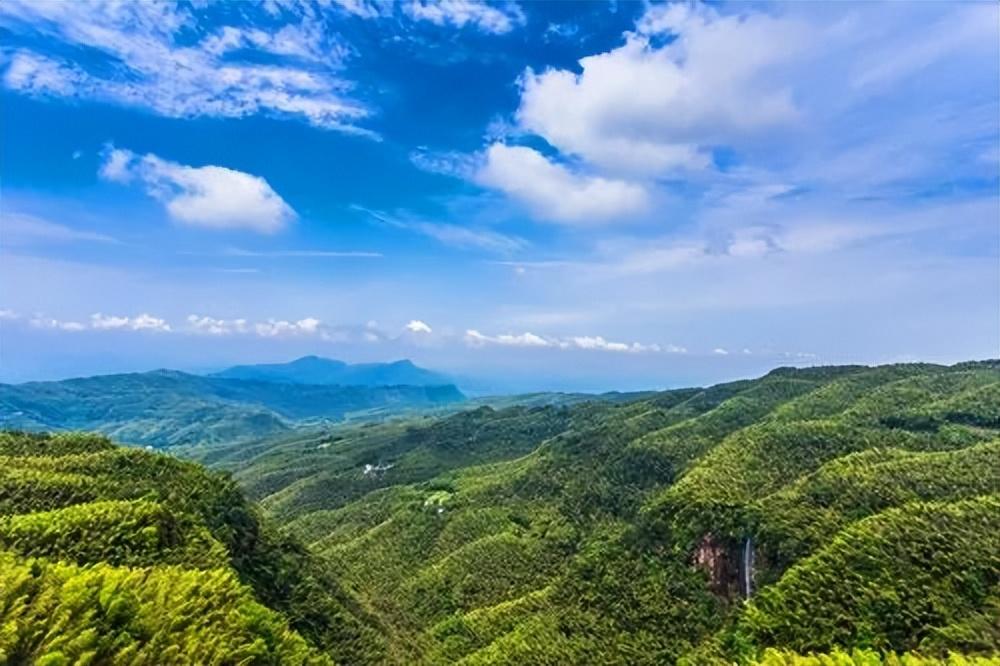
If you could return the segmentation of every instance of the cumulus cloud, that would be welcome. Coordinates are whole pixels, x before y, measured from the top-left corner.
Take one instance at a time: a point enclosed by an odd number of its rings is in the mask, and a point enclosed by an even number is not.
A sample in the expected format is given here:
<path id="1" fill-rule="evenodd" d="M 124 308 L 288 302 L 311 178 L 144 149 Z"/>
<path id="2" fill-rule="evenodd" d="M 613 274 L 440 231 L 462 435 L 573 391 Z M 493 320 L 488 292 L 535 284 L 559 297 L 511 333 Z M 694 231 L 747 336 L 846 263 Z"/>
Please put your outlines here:
<path id="1" fill-rule="evenodd" d="M 570 341 L 577 347 L 581 349 L 591 349 L 622 352 L 658 352 L 662 351 L 661 347 L 657 344 L 645 345 L 635 342 L 630 344 L 626 343 L 606 341 L 602 336 L 584 336 L 570 338 Z"/>
<path id="2" fill-rule="evenodd" d="M 29 95 L 81 98 L 146 109 L 168 117 L 216 116 L 241 117 L 256 114 L 298 117 L 317 127 L 371 135 L 355 123 L 369 114 L 368 108 L 347 96 L 348 83 L 339 77 L 343 62 L 350 50 L 333 32 L 324 28 L 322 17 L 310 3 L 292 4 L 273 28 L 227 25 L 209 33 L 204 10 L 196 6 L 159 2 L 105 2 L 101 0 L 79 0 L 67 3 L 8 0 L 0 4 L 0 25 L 18 35 L 35 35 L 43 37 L 29 48 L 13 48 L 2 78 L 7 88 Z M 98 55 L 85 65 L 65 54 L 84 49 Z M 192 42 L 189 36 L 200 33 L 205 36 Z"/>
<path id="3" fill-rule="evenodd" d="M 495 143 L 486 150 L 484 163 L 475 177 L 479 184 L 500 190 L 525 205 L 542 219 L 559 223 L 572 224 L 615 221 L 642 212 L 649 206 L 649 198 L 643 186 L 627 181 L 575 173 L 564 165 L 553 162 L 532 148 Z"/>
<path id="4" fill-rule="evenodd" d="M 217 336 L 230 335 L 236 333 L 245 333 L 249 331 L 247 320 L 241 318 L 228 320 L 192 314 L 187 317 L 188 325 L 193 332 L 209 335 Z"/>
<path id="5" fill-rule="evenodd" d="M 258 336 L 265 337 L 275 337 L 289 335 L 314 335 L 320 332 L 320 326 L 321 322 L 315 318 L 310 317 L 295 321 L 291 321 L 271 319 L 254 325 L 254 329 Z"/>
<path id="6" fill-rule="evenodd" d="M 184 224 L 217 229 L 248 229 L 263 233 L 272 233 L 279 230 L 296 217 L 294 210 L 261 177 L 220 166 L 191 167 L 166 160 L 152 154 L 140 156 L 126 149 L 109 148 L 98 174 L 105 179 L 120 183 L 141 182 L 148 194 L 161 202 L 172 219 Z"/>
<path id="7" fill-rule="evenodd" d="M 432 333 L 432 330 L 430 326 L 424 322 L 419 320 L 411 320 L 405 327 L 406 330 L 414 333 Z"/>
<path id="8" fill-rule="evenodd" d="M 341 341 L 345 339 L 341 330 L 328 326 L 316 317 L 306 317 L 296 320 L 290 320 L 271 318 L 253 323 L 244 318 L 224 319 L 204 315 L 192 314 L 187 317 L 187 331 L 191 333 L 215 336 L 248 335 L 265 338 L 313 337 L 328 341 Z"/>
<path id="9" fill-rule="evenodd" d="M 609 169 L 653 175 L 674 168 L 702 169 L 711 163 L 707 146 L 762 129 L 778 127 L 796 119 L 797 111 L 790 90 L 781 83 L 773 83 L 768 76 L 769 67 L 793 60 L 807 39 L 807 27 L 795 21 L 762 14 L 724 16 L 704 5 L 675 4 L 650 6 L 622 47 L 580 59 L 580 73 L 562 69 L 527 70 L 521 78 L 521 101 L 516 117 L 521 129 L 541 136 L 560 150 Z M 662 47 L 662 36 L 670 38 Z"/>

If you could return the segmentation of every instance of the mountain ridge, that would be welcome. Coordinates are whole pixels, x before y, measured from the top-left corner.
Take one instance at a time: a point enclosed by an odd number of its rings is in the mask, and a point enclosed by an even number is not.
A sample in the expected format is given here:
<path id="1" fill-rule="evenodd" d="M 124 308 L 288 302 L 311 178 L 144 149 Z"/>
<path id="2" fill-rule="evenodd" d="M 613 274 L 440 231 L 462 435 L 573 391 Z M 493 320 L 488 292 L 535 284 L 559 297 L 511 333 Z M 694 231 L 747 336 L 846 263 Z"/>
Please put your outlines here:
<path id="1" fill-rule="evenodd" d="M 155 370 L 150 372 L 103 375 L 50 382 L 30 382 L 16 385 L 0 384 L 0 427 L 27 430 L 95 430 L 125 442 L 163 446 L 185 444 L 240 441 L 279 434 L 313 421 L 340 420 L 359 414 L 378 415 L 458 403 L 466 398 L 454 385 L 420 386 L 352 386 L 296 384 L 195 375 L 174 370 Z"/>
<path id="2" fill-rule="evenodd" d="M 250 379 L 285 383 L 329 385 L 390 386 L 397 385 L 432 386 L 455 384 L 453 380 L 443 374 L 416 366 L 409 358 L 395 361 L 351 364 L 335 359 L 330 359 L 314 355 L 307 355 L 285 363 L 237 365 L 208 375 L 212 377 L 242 379 Z"/>

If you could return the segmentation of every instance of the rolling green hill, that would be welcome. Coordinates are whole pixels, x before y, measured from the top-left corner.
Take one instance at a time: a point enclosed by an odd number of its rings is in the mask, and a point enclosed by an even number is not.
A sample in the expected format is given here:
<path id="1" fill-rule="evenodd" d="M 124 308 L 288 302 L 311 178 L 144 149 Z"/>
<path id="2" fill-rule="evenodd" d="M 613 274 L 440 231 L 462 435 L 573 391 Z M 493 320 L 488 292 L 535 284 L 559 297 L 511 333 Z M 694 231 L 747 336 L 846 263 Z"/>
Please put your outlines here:
<path id="1" fill-rule="evenodd" d="M 328 567 L 294 541 L 278 535 L 263 523 L 232 482 L 194 464 L 135 449 L 118 448 L 101 436 L 73 434 L 47 435 L 0 433 L 0 664 L 120 664 L 263 663 L 304 664 L 378 662 L 384 649 L 378 632 L 341 587 Z"/>
<path id="2" fill-rule="evenodd" d="M 266 381 L 204 377 L 173 371 L 110 375 L 51 382 L 34 382 L 16 385 L 0 385 L 0 427 L 27 430 L 91 430 L 104 433 L 119 441 L 163 447 L 197 443 L 240 442 L 290 431 L 297 425 L 314 421 L 336 421 L 362 413 L 379 414 L 448 405 L 465 399 L 454 386 L 348 386 L 291 384 Z"/>
<path id="3" fill-rule="evenodd" d="M 179 663 L 217 659 L 224 663 L 477 664 L 637 664 L 803 666 L 998 666 L 1000 650 L 1000 361 L 943 366 L 925 364 L 778 369 L 759 379 L 603 400 L 472 408 L 448 415 L 324 426 L 254 441 L 173 449 L 229 475 L 208 474 L 196 463 L 112 445 L 96 435 L 0 435 L 0 663 Z M 177 611 L 157 615 L 157 603 Z"/>
<path id="4" fill-rule="evenodd" d="M 776 370 L 761 379 L 637 396 L 628 401 L 474 410 L 446 417 L 366 426 L 347 426 L 202 452 L 202 462 L 228 470 L 262 507 L 339 571 L 344 585 L 386 630 L 390 663 L 852 664 L 1000 663 L 1000 549 L 994 535 L 1000 532 L 1000 364 L 984 362 L 953 366 L 911 365 Z"/>

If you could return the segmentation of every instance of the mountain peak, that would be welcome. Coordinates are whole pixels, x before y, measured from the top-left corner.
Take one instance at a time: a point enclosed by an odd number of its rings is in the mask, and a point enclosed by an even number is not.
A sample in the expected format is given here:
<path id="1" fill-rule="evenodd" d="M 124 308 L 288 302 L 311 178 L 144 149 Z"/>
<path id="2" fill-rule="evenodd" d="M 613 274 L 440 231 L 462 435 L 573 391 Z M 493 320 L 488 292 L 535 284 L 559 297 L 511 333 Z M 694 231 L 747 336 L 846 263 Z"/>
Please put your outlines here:
<path id="1" fill-rule="evenodd" d="M 218 377 L 301 384 L 384 386 L 402 385 L 419 386 L 435 386 L 453 384 L 452 380 L 442 374 L 419 367 L 407 358 L 383 363 L 349 364 L 339 360 L 329 359 L 313 355 L 307 355 L 287 363 L 235 366 L 212 375 Z"/>
<path id="2" fill-rule="evenodd" d="M 286 364 L 268 364 L 272 367 L 276 367 L 284 365 L 291 366 L 330 365 L 328 366 L 345 367 L 348 365 L 346 362 L 335 359 L 331 359 L 314 355 L 307 355 L 296 359 Z"/>

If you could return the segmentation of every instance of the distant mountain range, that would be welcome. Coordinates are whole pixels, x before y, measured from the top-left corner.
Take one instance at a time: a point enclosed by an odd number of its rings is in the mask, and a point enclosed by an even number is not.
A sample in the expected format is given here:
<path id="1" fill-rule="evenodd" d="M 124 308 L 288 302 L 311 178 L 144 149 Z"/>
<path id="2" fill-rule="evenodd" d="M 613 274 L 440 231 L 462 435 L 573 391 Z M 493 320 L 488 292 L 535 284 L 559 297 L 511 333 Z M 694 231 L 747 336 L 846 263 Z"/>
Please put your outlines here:
<path id="1" fill-rule="evenodd" d="M 286 365 L 236 367 L 213 376 L 202 376 L 167 370 L 0 386 L 0 428 L 30 430 L 92 430 L 108 434 L 119 441 L 160 447 L 199 443 L 234 442 L 278 434 L 309 422 L 370 418 L 462 402 L 466 397 L 444 377 L 405 362 L 354 366 L 309 356 Z M 334 382 L 337 368 L 344 382 Z M 345 384 L 352 377 L 357 383 Z"/>
<path id="2" fill-rule="evenodd" d="M 300 384 L 359 386 L 439 386 L 452 384 L 453 380 L 442 374 L 419 367 L 407 359 L 386 363 L 349 364 L 342 361 L 313 356 L 306 356 L 288 363 L 235 366 L 210 375 L 214 377 Z"/>

